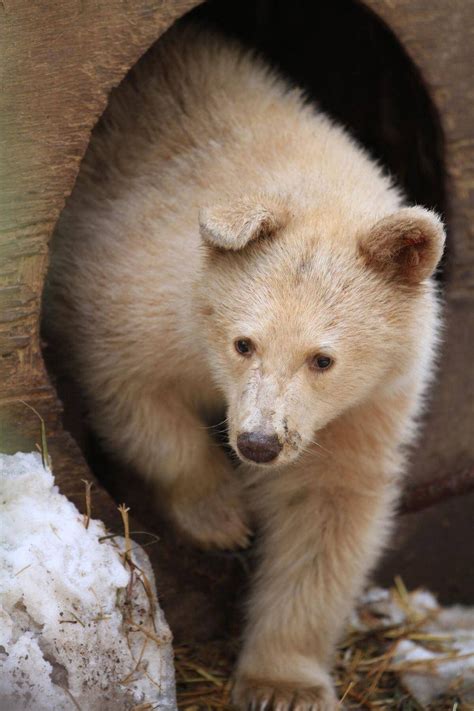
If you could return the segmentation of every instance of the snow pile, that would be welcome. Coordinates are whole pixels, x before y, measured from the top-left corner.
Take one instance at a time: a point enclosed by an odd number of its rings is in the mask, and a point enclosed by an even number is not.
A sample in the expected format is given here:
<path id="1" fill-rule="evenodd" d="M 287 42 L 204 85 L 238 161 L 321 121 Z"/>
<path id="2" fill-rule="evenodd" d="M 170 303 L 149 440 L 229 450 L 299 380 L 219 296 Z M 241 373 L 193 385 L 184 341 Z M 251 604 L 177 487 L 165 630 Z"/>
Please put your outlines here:
<path id="1" fill-rule="evenodd" d="M 134 543 L 130 564 L 124 564 L 125 541 L 119 538 L 100 540 L 106 533 L 102 522 L 91 520 L 86 530 L 83 518 L 74 505 L 58 492 L 51 472 L 44 469 L 39 454 L 19 454 L 12 456 L 0 455 L 0 708 L 10 711 L 69 711 L 79 708 L 90 710 L 115 711 L 143 708 L 172 710 L 176 708 L 171 636 L 162 614 L 157 606 L 152 574 L 147 557 Z"/>
<path id="2" fill-rule="evenodd" d="M 431 593 L 421 590 L 399 594 L 390 590 L 372 588 L 360 599 L 358 610 L 353 616 L 352 625 L 357 631 L 364 631 L 373 627 L 373 620 L 377 618 L 377 625 L 386 628 L 393 628 L 393 637 L 398 640 L 393 648 L 390 668 L 399 674 L 401 682 L 414 698 L 426 709 L 439 695 L 452 693 L 461 695 L 465 702 L 474 702 L 474 608 L 457 607 L 441 608 Z"/>

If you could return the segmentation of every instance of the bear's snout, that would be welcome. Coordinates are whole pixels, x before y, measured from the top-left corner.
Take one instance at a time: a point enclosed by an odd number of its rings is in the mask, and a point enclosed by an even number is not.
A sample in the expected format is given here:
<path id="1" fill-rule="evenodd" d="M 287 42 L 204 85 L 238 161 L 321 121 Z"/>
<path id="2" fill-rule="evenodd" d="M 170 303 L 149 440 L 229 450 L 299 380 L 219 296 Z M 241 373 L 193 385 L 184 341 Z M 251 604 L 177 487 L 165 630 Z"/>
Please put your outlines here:
<path id="1" fill-rule="evenodd" d="M 256 432 L 245 432 L 238 435 L 237 440 L 237 447 L 242 456 L 257 463 L 268 463 L 274 460 L 278 456 L 282 449 L 282 445 L 279 440 L 277 434 L 269 435 L 258 431 Z"/>

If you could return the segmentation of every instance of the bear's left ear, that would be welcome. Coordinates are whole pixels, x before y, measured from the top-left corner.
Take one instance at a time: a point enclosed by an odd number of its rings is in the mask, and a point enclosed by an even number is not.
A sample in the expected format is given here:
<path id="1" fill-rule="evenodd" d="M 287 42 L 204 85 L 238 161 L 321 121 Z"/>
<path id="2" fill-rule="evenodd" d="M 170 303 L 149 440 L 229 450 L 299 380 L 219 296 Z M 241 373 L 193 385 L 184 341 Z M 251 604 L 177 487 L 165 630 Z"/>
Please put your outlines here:
<path id="1" fill-rule="evenodd" d="M 396 213 L 380 220 L 369 232 L 362 236 L 359 242 L 359 250 L 368 266 L 406 283 L 417 284 L 432 275 L 442 255 L 445 238 L 445 232 L 441 221 L 434 212 L 420 207 L 403 208 Z"/>
<path id="2" fill-rule="evenodd" d="M 264 195 L 256 197 L 243 196 L 229 204 L 221 204 L 201 209 L 199 215 L 200 232 L 203 239 L 209 246 L 219 249 L 239 251 L 251 241 L 271 235 L 286 223 L 287 212 L 279 198 Z"/>

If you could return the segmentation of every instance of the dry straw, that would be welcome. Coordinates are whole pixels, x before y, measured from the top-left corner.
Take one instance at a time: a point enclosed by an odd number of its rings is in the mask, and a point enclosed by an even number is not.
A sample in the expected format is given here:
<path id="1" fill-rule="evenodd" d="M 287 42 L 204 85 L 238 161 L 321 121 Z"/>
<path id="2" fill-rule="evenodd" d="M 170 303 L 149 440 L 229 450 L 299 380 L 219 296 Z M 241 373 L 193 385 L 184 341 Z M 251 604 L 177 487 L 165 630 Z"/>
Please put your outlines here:
<path id="1" fill-rule="evenodd" d="M 384 625 L 368 610 L 359 610 L 367 629 L 350 632 L 339 647 L 335 667 L 335 681 L 341 708 L 374 711 L 423 711 L 423 708 L 401 683 L 400 673 L 409 671 L 427 674 L 436 674 L 436 665 L 447 660 L 460 659 L 466 656 L 448 650 L 452 635 L 423 632 L 423 627 L 437 611 L 421 614 L 412 608 L 409 595 L 401 578 L 397 577 L 391 594 L 405 614 L 405 620 L 398 625 Z M 210 641 L 204 644 L 182 644 L 174 648 L 178 706 L 180 711 L 229 711 L 233 708 L 230 701 L 233 670 L 238 651 L 238 643 L 234 639 Z M 128 516 L 129 509 L 123 503 L 118 509 L 122 517 L 126 549 L 122 553 L 124 563 L 130 570 L 130 582 L 127 592 L 127 601 L 131 599 L 136 584 L 143 586 L 148 602 L 147 624 L 137 624 L 131 617 L 125 620 L 129 633 L 142 634 L 143 644 L 133 668 L 121 684 L 130 683 L 139 669 L 147 644 L 153 643 L 159 646 L 169 641 L 158 636 L 154 625 L 155 603 L 151 584 L 144 572 L 133 560 L 131 535 Z M 432 651 L 445 652 L 439 659 L 397 663 L 394 660 L 397 643 L 402 640 L 416 641 Z M 451 691 L 429 706 L 430 711 L 474 711 L 474 706 L 464 701 L 454 686 Z M 154 705 L 141 704 L 133 711 L 152 711 Z M 116 538 L 115 534 L 103 536 L 103 540 Z"/>
<path id="2" fill-rule="evenodd" d="M 436 674 L 436 665 L 451 659 L 461 659 L 467 656 L 446 650 L 452 635 L 426 633 L 421 629 L 437 611 L 421 615 L 412 609 L 408 593 L 401 579 L 397 578 L 391 594 L 406 614 L 406 620 L 399 625 L 382 626 L 379 618 L 371 614 L 370 609 L 360 611 L 366 626 L 366 630 L 349 632 L 338 650 L 334 675 L 341 708 L 374 711 L 424 711 L 422 707 L 403 685 L 400 676 L 401 672 Z M 179 711 L 222 711 L 231 709 L 230 696 L 232 671 L 238 650 L 234 642 L 213 641 L 202 645 L 181 645 L 175 649 Z M 415 641 L 433 651 L 446 653 L 437 660 L 395 663 L 394 659 L 397 645 L 401 640 Z M 448 693 L 429 706 L 430 711 L 474 711 L 474 706 L 463 699 L 454 685 Z"/>

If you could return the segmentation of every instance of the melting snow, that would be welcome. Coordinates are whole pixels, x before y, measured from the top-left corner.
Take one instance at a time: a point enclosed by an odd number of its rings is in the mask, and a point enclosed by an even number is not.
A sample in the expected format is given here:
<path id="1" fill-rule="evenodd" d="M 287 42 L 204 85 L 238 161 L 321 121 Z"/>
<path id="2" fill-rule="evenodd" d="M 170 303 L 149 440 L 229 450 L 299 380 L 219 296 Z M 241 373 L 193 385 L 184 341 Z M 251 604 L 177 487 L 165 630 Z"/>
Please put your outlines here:
<path id="1" fill-rule="evenodd" d="M 119 711 L 150 703 L 150 708 L 171 710 L 176 708 L 170 631 L 155 600 L 150 601 L 140 580 L 143 575 L 152 582 L 153 575 L 147 558 L 141 549 L 133 545 L 134 574 L 123 561 L 124 540 L 119 538 L 99 541 L 107 533 L 101 521 L 91 520 L 86 530 L 82 516 L 71 502 L 59 493 L 50 471 L 43 468 L 40 455 L 19 453 L 13 456 L 0 455 L 0 708 L 15 711 L 30 709 L 37 711 L 68 711 L 80 708 L 90 711 Z"/>

